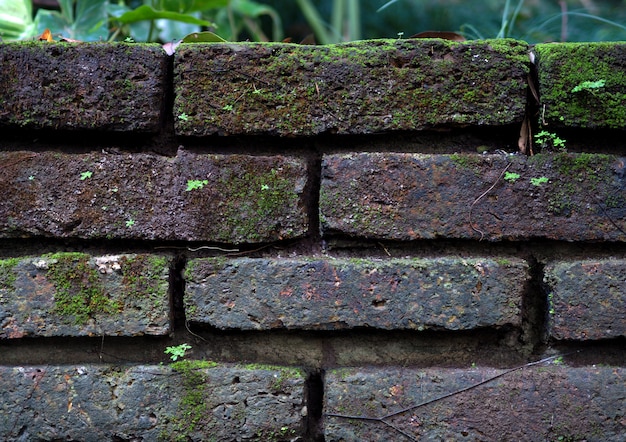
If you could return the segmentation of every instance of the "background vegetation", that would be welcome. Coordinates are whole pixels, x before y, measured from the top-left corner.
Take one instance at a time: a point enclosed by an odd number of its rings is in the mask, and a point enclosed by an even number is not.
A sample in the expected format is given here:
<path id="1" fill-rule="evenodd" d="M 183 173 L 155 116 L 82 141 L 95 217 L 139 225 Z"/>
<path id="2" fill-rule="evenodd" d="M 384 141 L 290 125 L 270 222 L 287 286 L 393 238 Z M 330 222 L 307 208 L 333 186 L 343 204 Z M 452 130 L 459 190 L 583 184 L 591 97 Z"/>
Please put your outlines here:
<path id="1" fill-rule="evenodd" d="M 469 39 L 482 38 L 510 37 L 534 43 L 553 41 L 601 41 L 626 40 L 626 0 L 505 0 L 321 0 L 34 0 L 0 0 L 0 36 L 5 40 L 35 39 L 47 27 L 55 35 L 85 41 L 123 40 L 168 42 L 182 38 L 190 33 L 209 29 L 227 40 L 281 41 L 287 36 L 298 42 L 312 32 L 319 44 L 370 38 L 388 38 L 407 37 L 426 30 L 455 31 Z"/>

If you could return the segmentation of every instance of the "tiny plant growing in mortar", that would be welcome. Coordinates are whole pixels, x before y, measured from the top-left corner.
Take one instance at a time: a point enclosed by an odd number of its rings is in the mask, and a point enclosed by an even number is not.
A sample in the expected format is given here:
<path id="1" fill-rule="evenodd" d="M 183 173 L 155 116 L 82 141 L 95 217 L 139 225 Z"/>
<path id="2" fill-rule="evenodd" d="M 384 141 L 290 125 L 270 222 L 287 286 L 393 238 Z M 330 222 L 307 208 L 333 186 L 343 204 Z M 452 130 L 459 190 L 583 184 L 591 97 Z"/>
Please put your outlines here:
<path id="1" fill-rule="evenodd" d="M 192 348 L 188 343 L 184 343 L 179 345 L 166 347 L 164 353 L 169 354 L 172 361 L 176 361 L 180 358 L 184 358 L 186 351 Z"/>
<path id="2" fill-rule="evenodd" d="M 513 182 L 520 178 L 520 174 L 512 172 L 509 172 L 507 171 L 504 176 L 504 180 L 512 183 Z"/>
<path id="3" fill-rule="evenodd" d="M 198 189 L 202 189 L 204 186 L 208 184 L 208 180 L 188 180 L 187 182 L 187 186 L 186 191 L 190 191 Z"/>
<path id="4" fill-rule="evenodd" d="M 584 81 L 580 83 L 571 90 L 572 93 L 578 93 L 576 92 L 586 91 L 591 93 L 595 95 L 595 90 L 605 87 L 605 79 L 594 81 Z"/>
<path id="5" fill-rule="evenodd" d="M 565 146 L 566 140 L 562 139 L 555 134 L 544 130 L 535 135 L 535 141 L 539 144 L 542 149 L 552 149 L 561 151 L 565 151 Z"/>

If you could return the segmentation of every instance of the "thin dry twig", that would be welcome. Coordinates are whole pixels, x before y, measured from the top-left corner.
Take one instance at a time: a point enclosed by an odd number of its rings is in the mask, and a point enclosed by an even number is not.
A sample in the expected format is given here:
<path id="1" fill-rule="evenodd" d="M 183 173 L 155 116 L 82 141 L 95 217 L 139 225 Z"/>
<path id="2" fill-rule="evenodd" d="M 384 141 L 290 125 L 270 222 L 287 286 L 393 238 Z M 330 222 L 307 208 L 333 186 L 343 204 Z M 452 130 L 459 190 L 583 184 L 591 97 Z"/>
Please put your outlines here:
<path id="1" fill-rule="evenodd" d="M 414 410 L 456 395 L 463 393 L 481 386 L 519 370 L 537 365 L 582 351 L 583 350 L 577 350 L 568 353 L 556 355 L 545 358 L 509 369 L 503 372 L 479 382 L 477 382 L 468 386 L 414 405 L 402 409 L 388 414 L 381 417 L 374 417 L 359 415 L 350 415 L 334 413 L 325 413 L 325 417 L 331 417 L 343 419 L 364 421 L 379 422 L 389 427 L 413 441 L 419 441 L 416 437 L 410 434 L 388 420 L 394 417 Z"/>
<path id="2" fill-rule="evenodd" d="M 484 232 L 474 226 L 472 220 L 472 213 L 474 206 L 494 188 L 512 164 L 510 161 L 491 186 L 482 194 L 477 198 L 473 202 L 470 207 L 468 218 L 470 226 L 473 230 L 481 235 L 479 241 L 482 241 L 484 237 Z"/>

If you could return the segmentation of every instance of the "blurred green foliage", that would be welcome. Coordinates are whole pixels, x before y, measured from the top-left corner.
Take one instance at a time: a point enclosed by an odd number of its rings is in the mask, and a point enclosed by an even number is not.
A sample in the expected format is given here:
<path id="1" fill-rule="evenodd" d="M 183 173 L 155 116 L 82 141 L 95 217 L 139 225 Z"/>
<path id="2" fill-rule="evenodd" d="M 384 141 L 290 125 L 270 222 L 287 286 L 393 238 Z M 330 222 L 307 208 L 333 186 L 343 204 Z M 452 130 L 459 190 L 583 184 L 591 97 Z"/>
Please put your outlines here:
<path id="1" fill-rule="evenodd" d="M 0 0 L 0 37 L 6 40 L 33 39 L 48 27 L 54 35 L 85 41 L 125 40 L 166 42 L 180 39 L 191 33 L 209 29 L 227 40 L 281 41 L 285 35 L 297 42 L 312 32 L 320 44 L 361 39 L 407 37 L 426 30 L 459 32 L 469 39 L 510 37 L 533 43 L 555 41 L 609 41 L 626 40 L 626 0 L 562 0 L 558 1 L 522 0 L 485 0 L 481 1 L 437 0 L 192 0 L 59 0 L 57 9 L 38 9 L 34 16 L 31 0 Z"/>

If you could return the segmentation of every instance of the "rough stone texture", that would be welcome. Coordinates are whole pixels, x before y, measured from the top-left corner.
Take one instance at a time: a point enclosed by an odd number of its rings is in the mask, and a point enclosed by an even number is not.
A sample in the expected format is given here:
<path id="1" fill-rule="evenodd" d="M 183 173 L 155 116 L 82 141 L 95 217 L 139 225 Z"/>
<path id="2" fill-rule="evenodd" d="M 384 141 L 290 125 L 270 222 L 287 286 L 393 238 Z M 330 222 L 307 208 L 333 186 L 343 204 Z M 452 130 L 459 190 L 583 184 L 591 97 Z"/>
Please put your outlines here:
<path id="1" fill-rule="evenodd" d="M 0 386 L 3 393 L 0 399 L 0 438 L 27 442 L 44 440 L 83 441 L 153 441 L 198 440 L 230 441 L 235 440 L 288 441 L 302 435 L 304 377 L 299 370 L 283 367 L 243 366 L 184 361 L 178 367 L 141 365 L 130 366 L 87 365 L 19 367 L 0 367 Z"/>
<path id="2" fill-rule="evenodd" d="M 626 335 L 626 260 L 591 260 L 567 262 L 552 262 L 545 267 L 544 276 L 549 305 L 549 319 L 548 324 L 551 336 L 556 339 L 582 340 L 611 338 Z"/>
<path id="3" fill-rule="evenodd" d="M 74 336 L 92 336 L 113 335 L 117 336 L 164 335 L 170 332 L 168 282 L 169 259 L 154 255 L 115 255 L 95 257 L 80 253 L 58 253 L 31 258 L 16 258 L 0 260 L 0 340 L 27 337 Z"/>
<path id="4" fill-rule="evenodd" d="M 456 330 L 521 323 L 521 295 L 528 277 L 528 265 L 520 259 L 454 258 L 369 260 L 319 259 L 240 259 L 207 258 L 191 260 L 186 271 L 186 289 L 185 304 L 187 320 L 223 329 L 334 329 L 358 327 L 371 327 L 385 329 L 413 329 L 438 328 Z"/>
<path id="5" fill-rule="evenodd" d="M 159 130 L 166 86 L 167 56 L 159 45 L 133 45 L 121 43 L 73 43 L 21 42 L 0 45 L 0 126 L 10 125 L 33 128 L 76 129 L 91 129 L 121 131 L 144 131 L 155 132 Z"/>
<path id="6" fill-rule="evenodd" d="M 537 58 L 539 85 L 542 108 L 542 117 L 550 128 L 562 127 L 609 128 L 624 129 L 626 125 L 626 77 L 622 74 L 626 68 L 626 43 L 563 43 L 561 44 L 538 44 L 534 48 Z M 573 92 L 573 89 L 585 82 L 595 82 L 605 80 L 604 86 Z"/>
<path id="7" fill-rule="evenodd" d="M 320 218 L 323 234 L 339 234 L 360 237 L 399 240 L 446 238 L 479 239 L 494 241 L 539 238 L 573 241 L 626 241 L 626 178 L 625 159 L 607 155 L 558 153 L 536 155 L 532 157 L 469 154 L 437 155 L 390 153 L 350 153 L 324 156 L 320 197 Z M 508 173 L 517 175 L 505 175 L 504 171 L 510 161 Z"/>
<path id="8" fill-rule="evenodd" d="M 623 368 L 586 366 L 574 368 L 562 365 L 530 367 L 507 374 L 495 380 L 465 391 L 458 391 L 478 384 L 505 371 L 490 368 L 446 369 L 345 368 L 327 372 L 324 398 L 326 407 L 325 412 L 379 418 L 390 416 L 384 422 L 325 417 L 325 438 L 326 442 L 343 441 L 368 441 L 453 440 L 457 441 L 546 440 L 622 441 L 626 430 L 625 404 L 626 400 L 624 385 L 626 374 Z M 411 409 L 394 416 L 390 415 L 407 408 Z"/>
<path id="9" fill-rule="evenodd" d="M 176 50 L 174 71 L 175 95 L 174 113 L 177 133 L 181 135 L 240 134 L 313 135 L 327 132 L 343 134 L 432 128 L 440 126 L 497 125 L 521 122 L 524 114 L 529 63 L 527 43 L 510 40 L 492 40 L 461 43 L 439 40 L 398 39 L 365 41 L 325 46 L 312 46 L 285 44 L 183 44 Z"/>
<path id="10" fill-rule="evenodd" d="M 271 241 L 300 237 L 307 233 L 308 218 L 303 193 L 308 178 L 305 160 L 282 156 L 200 155 L 180 150 L 175 158 L 140 153 L 130 154 L 91 153 L 87 154 L 63 154 L 51 152 L 0 152 L 0 194 L 5 195 L 0 201 L 0 237 L 51 236 L 59 238 L 75 237 L 82 238 L 185 240 L 236 243 Z M 190 180 L 201 187 L 187 191 Z"/>

